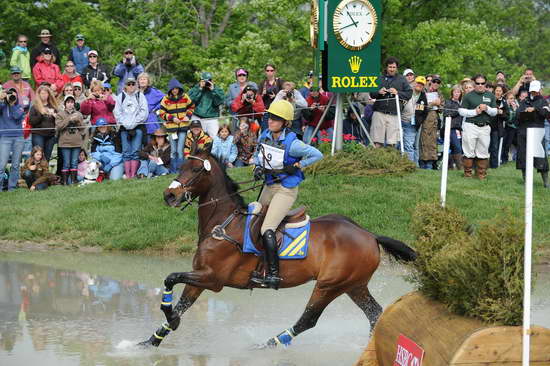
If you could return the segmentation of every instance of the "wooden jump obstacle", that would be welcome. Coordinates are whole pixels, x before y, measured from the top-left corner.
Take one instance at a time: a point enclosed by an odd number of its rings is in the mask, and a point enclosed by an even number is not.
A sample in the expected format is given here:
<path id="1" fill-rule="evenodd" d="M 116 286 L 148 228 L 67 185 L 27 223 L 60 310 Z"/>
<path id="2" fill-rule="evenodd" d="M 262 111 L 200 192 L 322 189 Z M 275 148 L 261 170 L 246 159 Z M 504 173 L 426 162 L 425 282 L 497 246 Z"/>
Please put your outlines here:
<path id="1" fill-rule="evenodd" d="M 375 328 L 374 334 L 356 366 L 392 366 L 396 357 L 397 339 L 401 333 L 409 338 L 425 350 L 422 366 L 492 366 L 496 365 L 509 366 L 522 366 L 522 326 L 488 326 L 479 320 L 450 313 L 445 306 L 422 295 L 418 292 L 412 292 L 402 297 L 384 311 Z M 530 366 L 550 366 L 550 329 L 534 326 L 531 330 L 531 355 Z"/>

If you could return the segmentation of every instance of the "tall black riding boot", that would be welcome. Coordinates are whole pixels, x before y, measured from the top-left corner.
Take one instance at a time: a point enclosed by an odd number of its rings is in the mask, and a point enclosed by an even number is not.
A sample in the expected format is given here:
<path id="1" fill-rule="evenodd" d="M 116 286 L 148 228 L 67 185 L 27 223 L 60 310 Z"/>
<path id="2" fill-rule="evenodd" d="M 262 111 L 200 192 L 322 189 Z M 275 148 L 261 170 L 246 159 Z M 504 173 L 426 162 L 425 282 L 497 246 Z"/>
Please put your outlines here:
<path id="1" fill-rule="evenodd" d="M 277 290 L 281 279 L 279 276 L 279 259 L 277 251 L 277 245 L 276 236 L 273 230 L 267 230 L 263 236 L 263 242 L 267 264 L 267 276 L 264 283 L 269 287 Z"/>
<path id="2" fill-rule="evenodd" d="M 542 180 L 543 178 L 543 183 L 545 188 L 550 188 L 550 186 L 548 176 L 548 171 L 543 171 L 542 173 L 541 171 Z"/>

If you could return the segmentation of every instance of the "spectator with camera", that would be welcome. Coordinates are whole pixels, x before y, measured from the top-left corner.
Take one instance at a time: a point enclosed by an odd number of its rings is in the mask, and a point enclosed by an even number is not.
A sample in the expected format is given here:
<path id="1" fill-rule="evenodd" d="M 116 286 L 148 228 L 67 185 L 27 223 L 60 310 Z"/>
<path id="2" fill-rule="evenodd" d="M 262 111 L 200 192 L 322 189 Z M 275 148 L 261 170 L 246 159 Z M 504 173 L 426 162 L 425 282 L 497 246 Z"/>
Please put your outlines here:
<path id="1" fill-rule="evenodd" d="M 113 126 L 110 125 L 105 118 L 99 118 L 96 122 L 96 128 L 91 145 L 91 157 L 101 163 L 101 171 L 108 176 L 110 180 L 117 180 L 121 179 L 124 173 L 123 164 L 122 146 L 119 133 L 118 135 L 113 129 Z"/>
<path id="2" fill-rule="evenodd" d="M 407 155 L 409 159 L 419 165 L 419 149 L 420 129 L 428 113 L 428 104 L 425 90 L 426 78 L 423 76 L 417 76 L 412 86 L 412 94 L 411 99 L 406 103 L 401 115 L 402 121 L 404 151 Z M 408 73 L 409 79 L 411 73 Z"/>
<path id="3" fill-rule="evenodd" d="M 52 53 L 52 50 L 49 48 L 45 48 L 42 52 L 33 68 L 33 75 L 36 85 L 41 85 L 44 83 L 49 83 L 54 93 L 60 93 L 63 86 L 63 79 L 58 65 L 54 63 L 55 61 L 55 57 Z"/>
<path id="4" fill-rule="evenodd" d="M 34 68 L 35 64 L 40 61 L 38 59 L 45 49 L 49 49 L 53 56 L 53 63 L 57 64 L 58 67 L 60 67 L 61 57 L 60 53 L 58 49 L 51 41 L 53 36 L 48 29 L 43 29 L 38 37 L 40 38 L 40 43 L 32 49 L 30 57 L 31 68 Z"/>
<path id="5" fill-rule="evenodd" d="M 90 47 L 85 45 L 85 37 L 81 34 L 77 34 L 75 38 L 76 46 L 72 48 L 69 54 L 69 58 L 68 59 L 74 63 L 77 74 L 78 72 L 80 75 L 88 64 L 88 54 L 91 50 Z"/>
<path id="6" fill-rule="evenodd" d="M 236 82 L 229 85 L 228 92 L 225 101 L 225 105 L 228 111 L 233 115 L 234 113 L 231 109 L 232 104 L 236 97 L 240 95 L 243 90 L 247 85 L 251 85 L 258 89 L 257 84 L 253 82 L 248 80 L 249 73 L 246 69 L 242 68 L 238 68 L 235 72 Z M 238 127 L 238 118 L 234 118 L 234 123 L 235 127 Z"/>
<path id="7" fill-rule="evenodd" d="M 326 108 L 329 108 L 328 104 L 331 99 L 326 95 L 321 94 L 318 87 L 312 87 L 306 101 L 309 108 L 304 115 L 305 122 L 303 136 L 303 141 L 306 143 L 311 143 L 312 139 L 315 137 L 320 140 L 322 130 L 326 130 L 330 133 L 332 131 L 333 123 L 333 118 L 325 118 L 317 133 L 317 136 L 313 136 L 315 129 L 319 123 L 322 116 Z"/>
<path id="8" fill-rule="evenodd" d="M 445 129 L 446 117 L 451 117 L 450 147 L 450 165 L 454 164 L 457 170 L 462 170 L 462 125 L 463 117 L 459 114 L 458 110 L 461 106 L 462 92 L 460 85 L 454 85 L 451 90 L 450 99 L 446 100 L 444 106 L 444 111 L 443 115 L 444 119 L 443 130 Z"/>
<path id="9" fill-rule="evenodd" d="M 163 126 L 154 132 L 151 140 L 144 149 L 139 152 L 139 154 L 141 161 L 140 167 L 138 171 L 138 177 L 143 178 L 145 177 L 150 178 L 157 176 L 165 175 L 169 173 L 168 167 L 170 166 L 170 161 L 171 151 L 170 144 L 167 139 L 167 134 Z"/>
<path id="10" fill-rule="evenodd" d="M 204 131 L 212 138 L 217 135 L 219 127 L 219 123 L 218 119 L 220 114 L 220 107 L 224 101 L 224 93 L 222 89 L 214 84 L 211 72 L 201 72 L 201 79 L 198 84 L 193 87 L 189 92 L 189 96 L 195 105 L 194 115 L 193 118 L 201 121 Z"/>
<path id="11" fill-rule="evenodd" d="M 137 80 L 140 74 L 144 72 L 143 66 L 139 63 L 134 54 L 134 52 L 131 48 L 127 48 L 124 52 L 122 60 L 116 65 L 112 73 L 119 78 L 117 89 L 117 95 L 121 94 L 126 84 L 127 79 L 130 78 Z"/>
<path id="12" fill-rule="evenodd" d="M 161 102 L 165 96 L 163 92 L 156 88 L 152 86 L 151 76 L 147 73 L 144 72 L 138 76 L 138 85 L 140 90 L 144 95 L 147 101 L 148 105 L 148 116 L 145 122 L 146 126 L 147 142 L 151 142 L 153 138 L 152 134 L 160 128 L 158 114 L 161 106 Z"/>
<path id="13" fill-rule="evenodd" d="M 24 145 L 24 141 L 22 124 L 24 117 L 24 108 L 19 104 L 17 91 L 14 87 L 6 90 L 0 89 L 0 174 L 0 187 L 3 187 L 3 182 L 4 172 L 11 155 L 11 168 L 8 180 L 8 191 L 14 190 L 17 186 L 17 182 L 19 178 L 19 171 Z"/>
<path id="14" fill-rule="evenodd" d="M 405 77 L 398 73 L 399 61 L 393 57 L 389 57 L 385 62 L 385 69 L 379 80 L 379 84 L 380 88 L 377 93 L 371 93 L 371 96 L 376 100 L 373 107 L 374 112 L 373 114 L 370 134 L 373 140 L 375 147 L 381 147 L 385 144 L 392 146 L 396 145 L 400 138 L 400 131 L 399 124 L 402 122 L 397 119 L 397 108 L 395 98 L 398 94 L 400 101 L 400 109 L 412 97 L 412 90 Z"/>
<path id="15" fill-rule="evenodd" d="M 505 96 L 508 113 L 505 123 L 504 136 L 501 159 L 502 160 L 502 164 L 506 164 L 509 160 L 509 155 L 513 145 L 517 149 L 517 137 L 518 119 L 517 112 L 519 105 L 513 93 L 510 90 Z M 513 160 L 516 160 L 514 153 Z"/>
<path id="16" fill-rule="evenodd" d="M 517 111 L 519 116 L 519 120 L 517 140 L 518 144 L 518 153 L 516 163 L 516 168 L 522 171 L 523 178 L 525 181 L 526 165 L 527 135 L 527 128 L 544 128 L 544 121 L 550 114 L 550 108 L 547 102 L 541 94 L 542 85 L 540 81 L 531 79 L 529 87 L 529 96 L 525 100 L 521 102 Z M 541 175 L 545 189 L 550 187 L 548 176 L 549 166 L 545 143 L 545 139 L 543 137 L 541 141 L 536 141 L 537 144 L 541 144 L 544 152 L 544 157 L 534 157 L 533 165 Z"/>
<path id="17" fill-rule="evenodd" d="M 463 162 L 464 172 L 464 177 L 468 178 L 472 176 L 472 172 L 475 163 L 477 177 L 482 180 L 486 178 L 488 165 L 491 126 L 490 128 L 491 118 L 497 115 L 496 100 L 495 96 L 491 93 L 487 92 L 485 86 L 487 81 L 485 75 L 479 74 L 473 78 L 475 85 L 475 90 L 463 96 L 461 108 L 458 109 L 461 116 L 465 117 L 463 125 L 462 145 L 464 156 Z"/>
<path id="18" fill-rule="evenodd" d="M 439 129 L 439 124 L 440 120 L 439 115 L 444 104 L 444 99 L 442 94 L 439 90 L 441 83 L 441 79 L 439 75 L 435 74 L 432 77 L 431 85 L 428 92 L 426 93 L 428 114 L 422 124 L 422 128 L 420 134 L 420 149 L 419 164 L 420 168 L 430 170 L 437 169 L 436 163 L 438 159 L 437 152 L 437 141 Z"/>
<path id="19" fill-rule="evenodd" d="M 264 68 L 265 73 L 265 77 L 264 81 L 260 84 L 259 93 L 262 97 L 264 108 L 268 109 L 272 102 L 274 101 L 277 94 L 283 87 L 284 80 L 283 80 L 276 76 L 277 70 L 273 64 L 267 63 Z M 262 131 L 267 129 L 268 114 L 264 114 L 260 124 Z"/>
<path id="20" fill-rule="evenodd" d="M 17 66 L 10 67 L 11 79 L 2 85 L 5 90 L 14 89 L 17 91 L 18 100 L 18 104 L 23 108 L 26 113 L 29 110 L 31 103 L 34 98 L 34 92 L 31 86 L 28 82 L 24 81 L 22 77 L 23 74 L 21 69 Z"/>
<path id="21" fill-rule="evenodd" d="M 265 107 L 263 103 L 263 99 L 256 88 L 252 85 L 247 85 L 243 90 L 234 100 L 231 106 L 231 110 L 235 113 L 240 116 L 244 116 L 255 119 L 260 120 L 265 110 Z"/>
<path id="22" fill-rule="evenodd" d="M 101 118 L 105 119 L 108 124 L 114 125 L 116 122 L 113 113 L 115 106 L 115 101 L 112 96 L 108 95 L 103 91 L 103 87 L 101 82 L 95 79 L 91 84 L 91 88 L 89 97 L 85 101 L 80 104 L 80 112 L 86 116 L 90 116 L 91 125 L 95 126 L 97 121 Z"/>
<path id="23" fill-rule="evenodd" d="M 81 74 L 84 84 L 86 88 L 90 88 L 92 81 L 97 80 L 103 83 L 108 83 L 110 79 L 109 74 L 110 74 L 109 69 L 106 65 L 99 63 L 99 56 L 97 50 L 90 50 L 87 55 L 88 63 L 83 70 Z"/>
<path id="24" fill-rule="evenodd" d="M 276 96 L 274 101 L 285 100 L 292 104 L 294 108 L 294 118 L 291 122 L 290 129 L 297 135 L 301 138 L 302 134 L 303 134 L 301 117 L 302 111 L 308 107 L 307 102 L 299 91 L 295 89 L 295 84 L 289 81 L 283 82 L 283 89 L 278 92 Z"/>
<path id="25" fill-rule="evenodd" d="M 49 161 L 51 157 L 52 152 L 55 142 L 55 120 L 59 107 L 54 94 L 50 87 L 43 85 L 38 87 L 34 101 L 29 113 L 29 122 L 32 128 L 32 146 L 40 146 L 43 150 L 44 158 Z"/>
<path id="26" fill-rule="evenodd" d="M 18 68 L 21 72 L 21 79 L 27 82 L 31 79 L 32 75 L 31 70 L 30 57 L 30 53 L 28 49 L 28 40 L 27 36 L 20 34 L 17 38 L 16 46 L 12 50 L 12 55 L 10 61 L 10 66 L 13 68 Z"/>
<path id="27" fill-rule="evenodd" d="M 310 89 L 313 87 L 314 81 L 314 73 L 311 69 L 306 76 L 306 81 L 305 81 L 303 86 L 299 90 L 299 91 L 304 98 L 306 100 L 310 93 Z"/>
<path id="28" fill-rule="evenodd" d="M 168 84 L 168 92 L 161 102 L 161 106 L 159 115 L 161 119 L 165 121 L 165 128 L 170 137 L 171 151 L 171 164 L 170 169 L 171 173 L 176 173 L 181 165 L 184 163 L 184 147 L 186 135 L 189 127 L 190 121 L 194 111 L 194 105 L 189 96 L 184 91 L 183 87 L 179 81 L 174 78 Z"/>
<path id="29" fill-rule="evenodd" d="M 63 185 L 73 184 L 77 183 L 78 164 L 78 160 L 84 137 L 86 133 L 85 126 L 82 114 L 76 110 L 74 95 L 66 95 L 63 101 L 64 108 L 58 112 L 56 119 L 56 130 L 58 137 L 58 144 L 60 152 L 63 158 L 62 163 L 61 176 Z"/>
<path id="30" fill-rule="evenodd" d="M 536 80 L 533 69 L 527 68 L 516 84 L 511 90 L 513 94 L 519 98 L 522 92 L 524 96 L 528 96 L 531 82 Z M 525 98 L 520 98 L 521 101 Z"/>
<path id="31" fill-rule="evenodd" d="M 21 169 L 21 175 L 25 181 L 28 187 L 32 191 L 39 190 L 43 190 L 57 181 L 57 177 L 53 174 L 49 172 L 49 166 L 48 162 L 44 157 L 43 149 L 39 146 L 34 146 L 31 152 L 30 158 L 26 160 Z"/>
<path id="32" fill-rule="evenodd" d="M 118 124 L 120 124 L 120 135 L 123 153 L 124 169 L 127 178 L 133 178 L 135 177 L 140 164 L 138 152 L 142 147 L 142 143 L 145 132 L 145 127 L 144 123 L 148 117 L 149 112 L 147 100 L 142 92 L 138 91 L 137 82 L 133 77 L 127 77 L 124 90 L 115 98 L 115 107 L 113 113 Z"/>

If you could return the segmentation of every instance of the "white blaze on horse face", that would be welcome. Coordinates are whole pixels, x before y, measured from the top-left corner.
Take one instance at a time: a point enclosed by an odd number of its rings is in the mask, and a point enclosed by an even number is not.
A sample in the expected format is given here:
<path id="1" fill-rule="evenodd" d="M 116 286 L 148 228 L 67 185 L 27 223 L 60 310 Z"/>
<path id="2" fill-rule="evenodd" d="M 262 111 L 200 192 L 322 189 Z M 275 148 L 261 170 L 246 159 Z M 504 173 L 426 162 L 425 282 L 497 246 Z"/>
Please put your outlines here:
<path id="1" fill-rule="evenodd" d="M 203 166 L 206 171 L 209 172 L 211 171 L 211 165 L 209 161 L 210 160 L 204 160 L 203 162 Z"/>
<path id="2" fill-rule="evenodd" d="M 172 181 L 168 188 L 171 189 L 173 189 L 180 188 L 182 185 L 179 181 L 175 180 L 173 181 Z"/>

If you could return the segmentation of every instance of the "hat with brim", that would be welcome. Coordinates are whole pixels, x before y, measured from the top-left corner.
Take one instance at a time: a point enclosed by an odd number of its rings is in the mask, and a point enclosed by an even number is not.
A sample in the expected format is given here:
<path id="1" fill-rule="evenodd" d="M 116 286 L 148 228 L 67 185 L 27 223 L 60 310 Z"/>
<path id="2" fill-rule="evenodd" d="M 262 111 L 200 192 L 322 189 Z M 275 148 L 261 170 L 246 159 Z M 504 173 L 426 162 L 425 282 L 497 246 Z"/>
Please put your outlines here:
<path id="1" fill-rule="evenodd" d="M 67 101 L 67 100 L 72 99 L 74 103 L 76 101 L 75 97 L 72 95 L 66 95 L 64 98 L 63 103 L 64 101 L 64 105 Z"/>
<path id="2" fill-rule="evenodd" d="M 533 80 L 535 81 L 531 81 L 529 88 L 529 92 L 540 92 L 542 87 L 541 82 L 537 80 Z"/>
<path id="3" fill-rule="evenodd" d="M 12 66 L 10 69 L 10 73 L 13 74 L 21 74 L 22 72 L 22 70 L 17 66 Z"/>
<path id="4" fill-rule="evenodd" d="M 72 85 L 74 87 L 78 87 L 82 89 L 83 86 L 81 82 L 77 81 L 75 82 L 73 82 Z"/>
<path id="5" fill-rule="evenodd" d="M 133 49 L 129 48 L 128 48 L 124 51 L 125 55 L 126 53 L 130 53 L 134 54 L 134 53 Z"/>
<path id="6" fill-rule="evenodd" d="M 132 77 L 128 77 L 125 82 L 125 85 L 128 85 L 130 83 L 136 83 L 136 79 Z"/>
<path id="7" fill-rule="evenodd" d="M 166 137 L 167 135 L 167 134 L 164 128 L 163 129 L 162 127 L 154 131 L 153 136 L 157 136 L 161 137 L 159 136 Z"/>
<path id="8" fill-rule="evenodd" d="M 212 80 L 212 74 L 209 72 L 202 72 L 201 75 L 201 80 Z"/>
<path id="9" fill-rule="evenodd" d="M 442 81 L 440 76 L 436 74 L 435 73 L 432 77 L 432 81 L 436 81 L 437 80 L 441 82 Z"/>
<path id="10" fill-rule="evenodd" d="M 53 36 L 50 32 L 49 30 L 45 29 L 43 29 L 38 36 L 40 38 L 47 37 L 51 37 Z"/>
<path id="11" fill-rule="evenodd" d="M 200 120 L 193 120 L 190 125 L 190 128 L 194 128 L 198 127 L 202 129 L 202 126 Z"/>
<path id="12" fill-rule="evenodd" d="M 106 82 L 104 82 L 102 86 L 104 87 L 102 88 L 112 89 L 112 87 L 110 83 Z"/>

